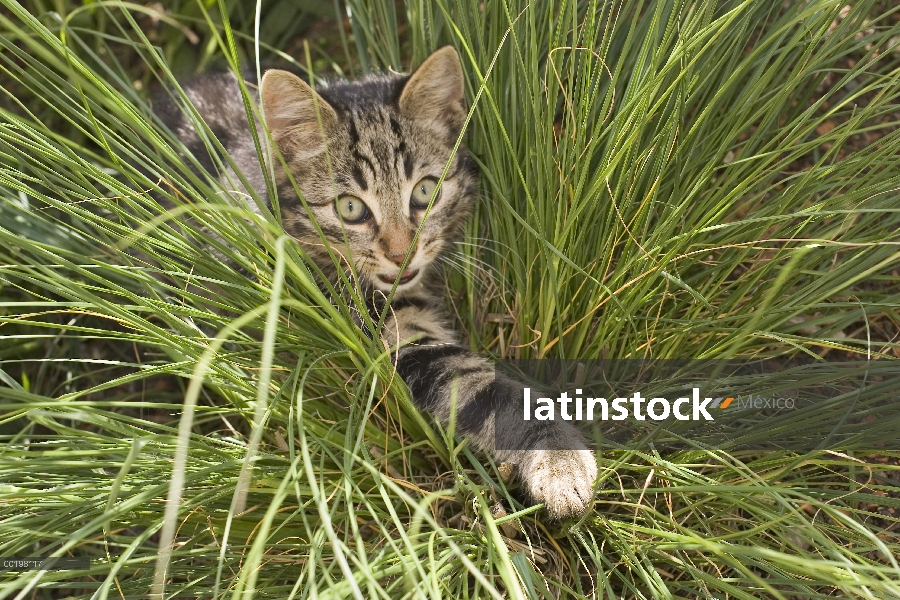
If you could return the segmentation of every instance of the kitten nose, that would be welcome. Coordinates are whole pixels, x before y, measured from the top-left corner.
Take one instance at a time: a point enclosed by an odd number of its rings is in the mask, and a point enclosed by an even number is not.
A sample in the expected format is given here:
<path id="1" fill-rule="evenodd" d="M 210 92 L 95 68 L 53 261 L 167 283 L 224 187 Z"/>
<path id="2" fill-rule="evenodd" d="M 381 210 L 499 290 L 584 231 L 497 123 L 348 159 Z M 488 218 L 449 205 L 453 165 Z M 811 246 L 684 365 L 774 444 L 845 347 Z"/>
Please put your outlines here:
<path id="1" fill-rule="evenodd" d="M 405 250 L 397 254 L 386 254 L 386 258 L 399 266 L 403 263 L 406 257 L 406 252 Z M 413 250 L 410 256 L 410 263 L 415 255 L 415 250 Z"/>

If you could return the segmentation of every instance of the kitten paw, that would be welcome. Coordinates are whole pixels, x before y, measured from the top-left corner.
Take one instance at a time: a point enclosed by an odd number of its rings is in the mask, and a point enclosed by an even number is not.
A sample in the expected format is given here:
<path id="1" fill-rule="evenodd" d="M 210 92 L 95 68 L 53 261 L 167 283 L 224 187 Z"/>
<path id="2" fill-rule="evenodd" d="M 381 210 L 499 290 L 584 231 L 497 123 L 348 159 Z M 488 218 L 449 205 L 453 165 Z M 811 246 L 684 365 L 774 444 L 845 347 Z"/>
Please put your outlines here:
<path id="1" fill-rule="evenodd" d="M 591 504 L 593 499 L 593 484 L 599 472 L 594 452 L 586 450 L 538 450 L 529 452 L 532 456 L 521 468 L 521 477 L 529 493 L 535 502 L 543 502 L 552 516 L 559 518 L 582 515 Z"/>

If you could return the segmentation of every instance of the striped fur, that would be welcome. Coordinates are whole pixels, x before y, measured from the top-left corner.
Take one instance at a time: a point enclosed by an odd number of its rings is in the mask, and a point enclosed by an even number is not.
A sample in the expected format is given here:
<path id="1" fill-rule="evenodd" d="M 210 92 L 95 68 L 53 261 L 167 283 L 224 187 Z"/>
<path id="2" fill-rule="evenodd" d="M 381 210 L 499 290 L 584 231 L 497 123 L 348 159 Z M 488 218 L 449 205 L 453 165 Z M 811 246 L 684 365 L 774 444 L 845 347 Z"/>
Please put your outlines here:
<path id="1" fill-rule="evenodd" d="M 466 115 L 461 65 L 454 49 L 447 47 L 433 53 L 412 76 L 371 76 L 356 82 L 338 81 L 313 91 L 307 83 L 284 71 L 267 71 L 260 85 L 260 102 L 273 140 L 332 250 L 354 267 L 375 311 L 381 311 L 380 300 L 400 279 L 382 335 L 385 346 L 395 350 L 397 371 L 409 387 L 418 406 L 446 425 L 455 404 L 457 432 L 501 462 L 514 463 L 532 499 L 545 503 L 554 516 L 577 515 L 589 506 L 597 470 L 594 454 L 587 450 L 580 435 L 566 424 L 537 422 L 532 426 L 495 431 L 505 420 L 495 419 L 499 411 L 522 398 L 521 383 L 496 377 L 491 362 L 461 346 L 445 319 L 443 303 L 435 285 L 438 258 L 458 238 L 476 197 L 476 169 L 464 146 L 452 154 Z M 205 76 L 185 85 L 187 95 L 257 192 L 265 196 L 263 167 L 257 158 L 233 75 Z M 327 275 L 337 278 L 335 269 L 279 158 L 273 158 L 276 187 L 285 230 L 298 240 Z M 171 103 L 163 102 L 157 112 L 205 165 L 206 149 L 190 124 Z M 437 181 L 449 160 L 450 167 L 426 220 L 424 210 L 410 201 L 415 186 L 427 176 Z M 353 196 L 352 207 L 365 204 L 369 217 L 359 222 L 341 221 L 336 197 Z M 232 172 L 221 175 L 239 193 L 244 192 Z M 528 450 L 499 450 L 494 435 L 505 435 L 506 446 Z M 414 248 L 411 243 L 419 226 L 421 231 Z"/>

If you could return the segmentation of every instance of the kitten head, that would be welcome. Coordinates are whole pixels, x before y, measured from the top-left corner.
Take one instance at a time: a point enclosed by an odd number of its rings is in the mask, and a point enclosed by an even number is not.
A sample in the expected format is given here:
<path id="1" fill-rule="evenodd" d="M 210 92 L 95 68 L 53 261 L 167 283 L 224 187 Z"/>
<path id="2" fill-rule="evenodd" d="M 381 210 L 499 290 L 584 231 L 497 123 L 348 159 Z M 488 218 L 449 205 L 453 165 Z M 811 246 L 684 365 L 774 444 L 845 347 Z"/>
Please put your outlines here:
<path id="1" fill-rule="evenodd" d="M 284 171 L 276 157 L 276 181 L 285 230 L 301 242 L 323 268 L 332 263 L 290 180 L 294 179 L 331 248 L 353 264 L 366 284 L 388 292 L 399 277 L 399 291 L 419 286 L 441 252 L 453 241 L 472 208 L 476 190 L 475 165 L 462 146 L 450 160 L 466 115 L 462 69 L 455 49 L 446 46 L 432 54 L 411 76 L 372 76 L 356 82 L 339 82 L 314 90 L 299 78 L 285 71 L 269 70 L 261 80 L 260 95 L 266 122 L 290 173 Z M 451 165 L 439 190 L 435 188 L 447 162 Z M 399 270 L 408 253 L 411 257 L 404 271 Z M 414 234 L 421 227 L 420 235 L 413 245 Z"/>

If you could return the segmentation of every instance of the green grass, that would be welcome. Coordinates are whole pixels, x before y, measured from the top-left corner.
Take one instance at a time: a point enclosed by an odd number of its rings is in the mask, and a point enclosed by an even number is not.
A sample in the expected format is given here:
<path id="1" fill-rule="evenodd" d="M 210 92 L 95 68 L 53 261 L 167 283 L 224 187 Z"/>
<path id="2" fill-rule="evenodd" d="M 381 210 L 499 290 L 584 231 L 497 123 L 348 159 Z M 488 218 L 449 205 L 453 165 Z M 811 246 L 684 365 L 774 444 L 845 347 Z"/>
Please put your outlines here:
<path id="1" fill-rule="evenodd" d="M 862 447 L 829 449 L 810 454 L 604 450 L 596 508 L 581 521 L 551 522 L 539 508 L 522 506 L 491 465 L 417 414 L 387 357 L 315 283 L 315 268 L 270 213 L 261 218 L 177 161 L 177 144 L 152 122 L 145 98 L 151 79 L 217 64 L 254 66 L 254 3 L 174 4 L 173 22 L 148 31 L 145 9 L 115 2 L 95 3 L 70 21 L 42 11 L 67 7 L 3 2 L 0 20 L 0 426 L 0 556 L 90 555 L 91 572 L 0 572 L 0 598 L 145 598 L 165 580 L 164 597 L 549 598 L 888 598 L 900 596 L 900 453 Z M 472 111 L 467 143 L 481 165 L 482 199 L 465 241 L 448 260 L 447 296 L 472 348 L 497 357 L 737 357 L 806 354 L 890 358 L 899 354 L 900 230 L 900 68 L 898 8 L 870 0 L 843 13 L 839 2 L 518 2 L 463 0 L 350 2 L 352 34 L 332 57 L 314 48 L 293 58 L 312 70 L 408 69 L 440 44 L 455 44 L 463 59 Z M 305 14 L 261 28 L 260 44 L 283 49 Z M 495 497 L 507 501 L 508 517 L 491 516 Z M 157 553 L 159 539 L 175 539 L 171 554 Z M 203 40 L 197 52 L 184 27 Z"/>

